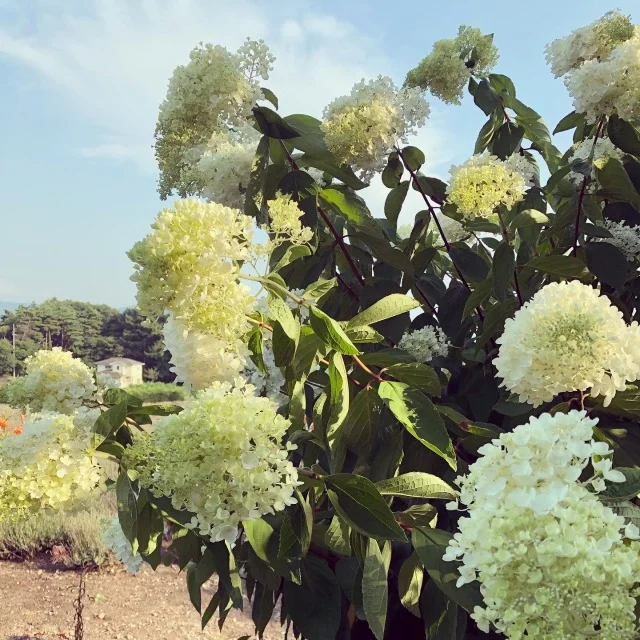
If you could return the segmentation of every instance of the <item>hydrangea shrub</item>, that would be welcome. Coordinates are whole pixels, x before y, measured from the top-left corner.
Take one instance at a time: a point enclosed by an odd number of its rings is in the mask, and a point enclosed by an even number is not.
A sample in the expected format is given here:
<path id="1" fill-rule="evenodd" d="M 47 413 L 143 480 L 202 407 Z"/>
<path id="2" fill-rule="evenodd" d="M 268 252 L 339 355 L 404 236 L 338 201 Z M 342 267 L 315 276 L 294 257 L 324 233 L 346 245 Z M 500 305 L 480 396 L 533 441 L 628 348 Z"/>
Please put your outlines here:
<path id="1" fill-rule="evenodd" d="M 186 407 L 146 406 L 125 391 L 112 389 L 90 402 L 102 411 L 93 428 L 92 453 L 117 460 L 119 520 L 128 553 L 157 568 L 165 529 L 171 529 L 169 553 L 185 571 L 190 598 L 206 626 L 215 615 L 221 628 L 230 609 L 249 602 L 258 637 L 276 611 L 288 632 L 308 640 L 418 638 L 629 639 L 638 637 L 640 486 L 640 326 L 640 239 L 639 28 L 615 11 L 547 47 L 551 71 L 564 79 L 576 109 L 550 131 L 539 113 L 518 99 L 512 79 L 493 71 L 499 57 L 493 36 L 462 26 L 454 39 L 440 40 L 398 88 L 390 78 L 363 80 L 325 108 L 323 119 L 287 112 L 273 91 L 261 85 L 275 61 L 265 44 L 248 40 L 235 55 L 220 46 L 200 45 L 172 76 L 155 133 L 162 197 L 175 192 L 183 198 L 160 213 L 149 235 L 130 250 L 140 309 L 151 319 L 163 318 L 165 339 L 177 377 L 193 393 Z M 430 114 L 424 92 L 451 103 L 461 102 L 465 89 L 486 118 L 466 162 L 452 168 L 448 182 L 428 174 L 425 155 L 409 139 Z M 382 212 L 367 206 L 367 186 L 377 173 L 389 192 Z M 553 134 L 572 130 L 573 142 L 564 153 L 554 144 Z M 21 434 L 0 436 L 0 463 L 10 465 L 7 443 Z M 215 573 L 218 590 L 208 599 L 202 587 Z M 423 203 L 416 212 L 406 201 L 412 189 Z"/>

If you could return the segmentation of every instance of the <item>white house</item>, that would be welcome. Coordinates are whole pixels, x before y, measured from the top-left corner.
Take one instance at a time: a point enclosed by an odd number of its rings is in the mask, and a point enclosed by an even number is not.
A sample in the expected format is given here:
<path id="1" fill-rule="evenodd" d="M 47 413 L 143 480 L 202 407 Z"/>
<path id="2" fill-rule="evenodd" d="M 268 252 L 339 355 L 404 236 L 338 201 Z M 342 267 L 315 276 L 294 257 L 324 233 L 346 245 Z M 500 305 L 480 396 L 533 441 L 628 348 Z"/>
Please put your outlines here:
<path id="1" fill-rule="evenodd" d="M 112 357 L 107 359 L 97 362 L 97 377 L 100 382 L 101 378 L 107 385 L 122 388 L 143 383 L 143 371 L 144 363 L 136 360 L 124 357 Z"/>

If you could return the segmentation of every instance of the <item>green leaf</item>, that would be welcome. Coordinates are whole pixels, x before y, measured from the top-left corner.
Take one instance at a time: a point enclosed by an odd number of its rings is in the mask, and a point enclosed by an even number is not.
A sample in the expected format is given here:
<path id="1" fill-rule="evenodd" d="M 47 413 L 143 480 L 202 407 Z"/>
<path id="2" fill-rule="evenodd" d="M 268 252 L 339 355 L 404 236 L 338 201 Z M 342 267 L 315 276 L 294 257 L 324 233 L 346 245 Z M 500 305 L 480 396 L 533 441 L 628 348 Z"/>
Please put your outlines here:
<path id="1" fill-rule="evenodd" d="M 498 117 L 494 111 L 489 117 L 486 123 L 484 124 L 479 133 L 475 145 L 474 154 L 481 154 L 490 144 L 497 127 L 502 123 L 502 119 Z"/>
<path id="2" fill-rule="evenodd" d="M 497 93 L 492 88 L 487 80 L 483 79 L 476 88 L 474 95 L 474 102 L 486 115 L 490 115 L 498 105 L 500 101 Z"/>
<path id="3" fill-rule="evenodd" d="M 629 264 L 625 256 L 619 248 L 608 242 L 590 242 L 586 244 L 585 252 L 588 269 L 602 282 L 619 290 L 623 290 L 627 279 L 629 276 Z"/>
<path id="4" fill-rule="evenodd" d="M 418 390 L 412 389 L 402 383 L 385 381 L 380 384 L 378 391 L 381 397 L 389 407 L 395 416 L 408 432 L 425 446 L 445 460 L 453 470 L 457 468 L 455 452 L 452 444 L 441 417 L 428 397 Z"/>
<path id="5" fill-rule="evenodd" d="M 401 182 L 390 191 L 386 198 L 384 206 L 384 212 L 387 219 L 394 229 L 396 228 L 399 214 L 408 192 L 410 182 L 407 179 Z"/>
<path id="6" fill-rule="evenodd" d="M 347 327 L 346 326 L 345 333 L 354 344 L 363 343 L 378 343 L 384 341 L 384 336 L 368 325 L 365 325 L 351 328 Z"/>
<path id="7" fill-rule="evenodd" d="M 482 306 L 490 297 L 493 291 L 493 278 L 487 278 L 486 280 L 476 285 L 466 302 L 463 313 L 463 318 L 465 319 L 474 313 L 478 307 Z"/>
<path id="8" fill-rule="evenodd" d="M 281 139 L 287 139 L 299 137 L 300 133 L 286 122 L 279 114 L 265 106 L 254 106 L 252 111 L 260 132 L 272 138 Z"/>
<path id="9" fill-rule="evenodd" d="M 415 172 L 425 163 L 425 155 L 420 149 L 414 146 L 407 146 L 401 150 L 404 161 L 408 169 Z"/>
<path id="10" fill-rule="evenodd" d="M 387 188 L 392 189 L 399 184 L 404 172 L 404 166 L 398 156 L 397 151 L 390 154 L 386 165 L 382 172 L 381 177 L 383 183 Z"/>
<path id="11" fill-rule="evenodd" d="M 421 562 L 417 555 L 414 551 L 403 563 L 398 574 L 398 591 L 401 602 L 413 615 L 420 618 L 419 602 L 423 584 L 424 574 Z"/>
<path id="12" fill-rule="evenodd" d="M 511 122 L 505 122 L 497 131 L 493 139 L 492 147 L 493 153 L 501 159 L 505 159 L 511 155 L 519 149 L 526 130 L 522 126 L 514 124 Z"/>
<path id="13" fill-rule="evenodd" d="M 340 555 L 347 556 L 351 556 L 350 535 L 350 528 L 347 522 L 336 515 L 332 519 L 328 528 L 325 534 L 325 542 L 331 550 Z"/>
<path id="14" fill-rule="evenodd" d="M 267 171 L 269 160 L 269 136 L 263 135 L 258 144 L 256 151 L 254 163 L 251 170 L 245 196 L 244 213 L 262 222 L 266 222 L 256 202 L 262 195 L 265 189 L 267 177 Z"/>
<path id="15" fill-rule="evenodd" d="M 413 276 L 414 271 L 413 266 L 409 258 L 404 252 L 392 247 L 386 239 L 361 232 L 355 232 L 353 236 L 367 245 L 375 257 L 385 263 L 403 272 Z"/>
<path id="16" fill-rule="evenodd" d="M 442 204 L 446 198 L 446 194 L 447 184 L 438 178 L 419 175 L 418 174 L 412 182 L 412 186 L 414 190 L 418 191 L 422 190 L 428 196 L 439 204 Z"/>
<path id="17" fill-rule="evenodd" d="M 334 474 L 324 478 L 327 488 L 327 493 L 332 504 L 336 511 L 351 527 L 365 536 L 395 540 L 406 541 L 406 536 L 395 520 L 394 516 L 374 484 L 366 478 L 353 474 Z"/>
<path id="18" fill-rule="evenodd" d="M 337 286 L 337 278 L 334 278 L 328 279 L 321 279 L 309 285 L 302 295 L 303 298 L 308 299 L 316 299 L 320 298 Z"/>
<path id="19" fill-rule="evenodd" d="M 615 469 L 625 475 L 626 481 L 621 483 L 608 482 L 605 490 L 599 494 L 600 499 L 604 501 L 621 501 L 633 499 L 640 494 L 640 468 L 626 467 L 619 467 Z"/>
<path id="20" fill-rule="evenodd" d="M 575 128 L 580 125 L 584 122 L 584 114 L 573 111 L 561 119 L 558 123 L 553 131 L 554 135 L 561 132 L 570 130 Z"/>
<path id="21" fill-rule="evenodd" d="M 322 171 L 338 179 L 347 186 L 357 190 L 367 187 L 368 185 L 362 181 L 356 176 L 351 168 L 346 165 L 340 166 L 336 165 L 331 156 L 321 154 L 319 155 L 306 153 L 296 161 L 299 167 L 313 167 Z"/>
<path id="22" fill-rule="evenodd" d="M 640 416 L 640 389 L 634 385 L 628 385 L 624 391 L 618 391 L 613 398 L 607 407 L 598 406 L 598 411 L 630 418 L 636 418 Z M 595 401 L 601 404 L 603 398 L 594 398 Z"/>
<path id="23" fill-rule="evenodd" d="M 302 114 L 293 114 L 288 116 L 284 117 L 284 121 L 300 134 L 298 137 L 292 139 L 286 144 L 312 155 L 325 155 L 329 157 L 329 153 L 321 127 L 321 121 L 308 115 Z"/>
<path id="24" fill-rule="evenodd" d="M 579 259 L 575 257 L 562 255 L 549 255 L 547 256 L 538 256 L 531 259 L 525 266 L 542 272 L 565 278 L 570 278 L 587 279 L 590 277 L 586 265 Z"/>
<path id="25" fill-rule="evenodd" d="M 398 363 L 416 362 L 413 357 L 400 349 L 392 348 L 394 349 L 382 349 L 378 351 L 363 354 L 360 359 L 366 364 L 386 368 Z"/>
<path id="26" fill-rule="evenodd" d="M 116 494 L 119 522 L 123 532 L 128 541 L 132 544 L 134 554 L 138 551 L 137 535 L 138 521 L 138 506 L 134 489 L 131 481 L 126 471 L 122 471 L 119 475 L 116 482 Z"/>
<path id="27" fill-rule="evenodd" d="M 404 294 L 391 294 L 379 300 L 369 307 L 355 316 L 348 322 L 348 327 L 352 328 L 364 325 L 370 325 L 408 312 L 420 306 L 419 302 L 413 298 Z"/>
<path id="28" fill-rule="evenodd" d="M 384 556 L 380 549 L 378 543 L 375 539 L 368 539 L 367 550 L 364 564 L 362 582 L 362 601 L 367 621 L 372 632 L 377 640 L 383 640 L 386 620 L 388 601 L 388 584 L 387 577 L 391 555 L 391 548 L 390 543 L 386 542 Z"/>
<path id="29" fill-rule="evenodd" d="M 640 156 L 640 137 L 637 130 L 628 122 L 620 118 L 613 113 L 608 120 L 608 125 L 607 129 L 609 138 L 613 144 L 624 152 L 636 156 Z"/>
<path id="30" fill-rule="evenodd" d="M 328 369 L 329 385 L 330 414 L 325 427 L 326 438 L 332 452 L 335 456 L 337 452 L 337 441 L 339 444 L 339 435 L 337 432 L 342 424 L 349 410 L 349 386 L 347 372 L 342 355 L 338 353 L 333 353 L 331 357 L 330 365 Z"/>
<path id="31" fill-rule="evenodd" d="M 640 507 L 629 501 L 621 501 L 619 502 L 608 502 L 607 506 L 611 508 L 617 515 L 621 516 L 625 519 L 625 523 L 632 523 L 639 527 L 640 527 Z"/>
<path id="32" fill-rule="evenodd" d="M 482 333 L 478 338 L 476 342 L 476 349 L 479 350 L 495 335 L 502 332 L 506 319 L 512 316 L 518 306 L 518 304 L 515 299 L 509 299 L 503 303 L 497 304 L 490 308 L 486 313 L 482 328 Z"/>
<path id="33" fill-rule="evenodd" d="M 456 582 L 459 576 L 458 569 L 459 563 L 453 562 L 445 562 L 442 558 L 446 550 L 450 536 L 447 532 L 436 530 L 426 530 L 415 528 L 412 534 L 412 544 L 422 563 L 431 578 L 445 595 L 467 611 L 472 613 L 476 606 L 484 606 L 477 582 L 465 584 L 459 588 L 456 587 Z"/>
<path id="34" fill-rule="evenodd" d="M 351 191 L 334 187 L 322 190 L 319 195 L 321 201 L 330 207 L 330 209 L 358 228 L 382 238 L 382 232 L 378 224 L 371 214 L 363 199 Z"/>
<path id="35" fill-rule="evenodd" d="M 501 95 L 507 97 L 516 98 L 516 91 L 514 83 L 508 76 L 501 74 L 489 74 L 487 77 L 492 88 Z M 491 36 L 489 41 L 493 42 L 493 37 Z"/>
<path id="36" fill-rule="evenodd" d="M 602 188 L 596 194 L 605 199 L 628 202 L 640 211 L 640 197 L 629 177 L 623 165 L 618 159 L 611 157 L 604 157 L 599 159 L 594 160 L 593 164 L 597 179 Z"/>
<path id="37" fill-rule="evenodd" d="M 437 519 L 438 512 L 435 506 L 426 503 L 414 505 L 403 511 L 395 513 L 396 520 L 401 524 L 412 528 L 417 527 L 434 527 Z"/>
<path id="38" fill-rule="evenodd" d="M 453 262 L 466 279 L 479 282 L 485 280 L 489 273 L 490 267 L 477 253 L 467 247 L 451 247 L 449 254 Z"/>
<path id="39" fill-rule="evenodd" d="M 258 557 L 262 560 L 268 563 L 270 562 L 269 554 L 267 549 L 274 532 L 273 528 L 264 519 L 260 518 L 259 519 L 247 520 L 242 522 L 243 529 L 252 548 Z"/>
<path id="40" fill-rule="evenodd" d="M 380 481 L 376 485 L 382 495 L 389 495 L 410 498 L 421 498 L 455 500 L 457 495 L 453 488 L 443 480 L 437 476 L 428 473 L 418 472 L 411 472 Z"/>
<path id="41" fill-rule="evenodd" d="M 300 586 L 290 582 L 284 582 L 284 600 L 287 604 L 287 611 L 299 633 L 308 640 L 334 640 L 338 637 L 341 615 L 341 603 L 340 586 L 335 575 L 325 562 L 317 558 L 310 556 L 303 559 L 301 563 L 302 580 Z"/>
<path id="42" fill-rule="evenodd" d="M 279 367 L 288 365 L 293 361 L 300 336 L 300 324 L 293 314 L 284 300 L 277 296 L 269 292 L 267 302 L 270 315 L 275 322 L 273 329 L 273 340 L 272 340 L 275 364 Z"/>
<path id="43" fill-rule="evenodd" d="M 524 227 L 532 225 L 542 225 L 548 223 L 549 219 L 548 215 L 540 211 L 533 209 L 527 209 L 515 216 L 510 225 L 510 228 L 515 230 Z"/>
<path id="44" fill-rule="evenodd" d="M 395 379 L 408 385 L 435 396 L 441 396 L 441 384 L 438 376 L 434 369 L 423 363 L 411 362 L 409 363 L 398 363 L 391 366 L 387 369 L 386 373 Z"/>
<path id="45" fill-rule="evenodd" d="M 349 449 L 360 456 L 366 456 L 370 450 L 378 427 L 383 407 L 383 403 L 374 389 L 367 387 L 359 392 L 350 404 L 348 412 L 342 426 L 342 433 L 341 438 Z"/>
<path id="46" fill-rule="evenodd" d="M 360 353 L 337 322 L 314 305 L 310 310 L 309 321 L 314 331 L 323 341 L 327 345 L 332 349 L 340 353 L 347 355 L 357 355 Z"/>
<path id="47" fill-rule="evenodd" d="M 513 278 L 516 261 L 515 253 L 510 245 L 505 242 L 501 242 L 495 251 L 493 257 L 492 274 L 493 290 L 497 299 L 501 301 L 505 301 Z"/>
<path id="48" fill-rule="evenodd" d="M 269 89 L 265 87 L 261 87 L 261 91 L 266 100 L 268 100 L 278 110 L 278 99 L 274 92 Z"/>
<path id="49" fill-rule="evenodd" d="M 126 400 L 124 400 L 100 414 L 92 428 L 92 432 L 103 437 L 105 440 L 114 437 L 118 430 L 126 420 L 128 412 L 128 405 Z"/>

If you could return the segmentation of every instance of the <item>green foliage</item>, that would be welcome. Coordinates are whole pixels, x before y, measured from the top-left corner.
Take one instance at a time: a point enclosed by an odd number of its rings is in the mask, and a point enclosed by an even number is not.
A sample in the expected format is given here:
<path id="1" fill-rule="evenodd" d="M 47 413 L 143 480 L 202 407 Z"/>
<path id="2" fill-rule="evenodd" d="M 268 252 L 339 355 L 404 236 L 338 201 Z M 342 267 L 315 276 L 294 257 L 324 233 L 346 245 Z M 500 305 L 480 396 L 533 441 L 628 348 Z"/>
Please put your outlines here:
<path id="1" fill-rule="evenodd" d="M 169 402 L 186 400 L 187 394 L 184 387 L 173 384 L 158 382 L 150 382 L 137 385 L 126 388 L 126 392 L 138 398 L 144 402 Z"/>

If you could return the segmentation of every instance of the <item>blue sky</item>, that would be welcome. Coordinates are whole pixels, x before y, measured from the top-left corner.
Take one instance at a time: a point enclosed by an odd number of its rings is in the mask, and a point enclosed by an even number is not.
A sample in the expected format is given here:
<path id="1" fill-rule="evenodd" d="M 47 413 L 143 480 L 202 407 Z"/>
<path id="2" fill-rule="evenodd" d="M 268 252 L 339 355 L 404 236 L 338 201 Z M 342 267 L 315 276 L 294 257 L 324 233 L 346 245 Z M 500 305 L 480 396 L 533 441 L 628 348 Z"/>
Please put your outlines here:
<path id="1" fill-rule="evenodd" d="M 234 50 L 247 35 L 267 39 L 278 59 L 269 85 L 279 96 L 283 114 L 303 111 L 318 116 L 326 103 L 345 92 L 360 78 L 388 74 L 401 83 L 407 70 L 428 53 L 435 39 L 454 36 L 459 24 L 469 24 L 493 33 L 501 55 L 496 71 L 513 77 L 521 99 L 538 110 L 552 125 L 572 109 L 563 82 L 553 79 L 544 62 L 543 45 L 597 18 L 609 9 L 619 8 L 640 22 L 638 0 L 619 0 L 610 6 L 600 0 L 485 3 L 470 0 L 386 2 L 375 0 L 324 1 L 188 0 L 0 0 L 0 77 L 3 89 L 0 104 L 0 183 L 2 187 L 2 268 L 0 272 L 0 299 L 27 302 L 53 296 L 101 302 L 120 307 L 133 304 L 135 289 L 128 279 L 132 268 L 124 252 L 144 234 L 162 204 L 157 195 L 152 145 L 156 113 L 172 69 L 187 60 L 189 50 L 199 41 L 220 43 Z M 484 115 L 467 99 L 462 107 L 450 107 L 430 97 L 432 116 L 416 142 L 425 150 L 430 173 L 444 176 L 451 164 L 463 161 L 470 153 Z M 385 189 L 376 183 L 364 195 L 379 216 Z M 406 220 L 414 213 L 409 202 Z"/>

